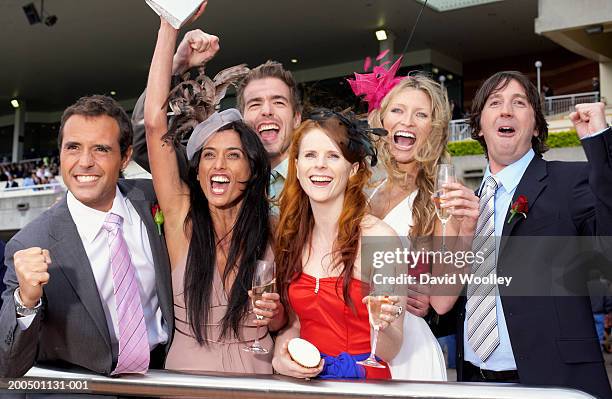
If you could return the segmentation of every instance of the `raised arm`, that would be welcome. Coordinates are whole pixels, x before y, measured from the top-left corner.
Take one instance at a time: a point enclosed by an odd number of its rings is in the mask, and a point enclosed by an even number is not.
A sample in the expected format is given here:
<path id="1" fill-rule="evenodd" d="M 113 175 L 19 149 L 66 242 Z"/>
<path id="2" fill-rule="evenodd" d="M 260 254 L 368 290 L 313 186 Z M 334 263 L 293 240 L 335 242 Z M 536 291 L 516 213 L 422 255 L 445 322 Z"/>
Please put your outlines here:
<path id="1" fill-rule="evenodd" d="M 219 50 L 219 38 L 214 35 L 210 35 L 198 29 L 188 32 L 178 46 L 173 58 L 172 67 L 173 80 L 178 80 L 179 76 L 194 67 L 204 65 L 213 58 Z M 134 108 L 132 115 L 132 123 L 134 132 L 133 149 L 133 160 L 144 169 L 149 172 L 151 171 L 148 158 L 145 128 L 144 123 L 144 106 L 146 95 L 146 91 L 144 91 L 139 98 Z M 176 152 L 180 175 L 186 181 L 188 172 L 188 162 L 185 149 L 181 146 Z"/>
<path id="2" fill-rule="evenodd" d="M 188 210 L 189 204 L 189 193 L 187 185 L 181 181 L 174 146 L 170 143 L 164 143 L 162 138 L 167 131 L 168 125 L 166 112 L 167 106 L 166 102 L 170 89 L 172 60 L 178 31 L 163 19 L 161 19 L 156 45 L 150 68 L 147 86 L 147 95 L 145 101 L 145 123 L 149 160 L 154 186 L 159 203 L 165 215 L 167 228 L 172 228 L 177 224 L 181 224 Z"/>
<path id="3" fill-rule="evenodd" d="M 147 85 L 147 95 L 145 101 L 145 118 L 144 122 L 146 131 L 149 160 L 154 186 L 159 203 L 165 215 L 166 231 L 172 235 L 181 231 L 185 217 L 189 208 L 189 193 L 188 186 L 181 180 L 174 146 L 170 143 L 165 143 L 162 138 L 167 131 L 168 125 L 166 112 L 167 108 L 166 102 L 170 91 L 171 78 L 173 65 L 173 57 L 178 31 L 160 17 L 160 26 L 153 58 L 151 63 Z M 204 12 L 207 2 L 205 1 L 191 21 L 195 20 Z M 205 43 L 197 42 L 197 47 L 205 46 Z M 207 49 L 198 48 L 199 52 Z"/>
<path id="4" fill-rule="evenodd" d="M 594 197 L 594 201 L 592 205 L 580 198 L 579 193 L 585 190 L 575 189 L 576 198 L 571 202 L 574 209 L 575 222 L 583 234 L 598 236 L 612 236 L 612 130 L 606 122 L 604 102 L 597 103 L 576 104 L 576 111 L 570 114 L 570 118 L 580 139 L 589 164 L 588 173 L 588 186 Z M 605 246 L 609 248 L 609 243 Z"/>

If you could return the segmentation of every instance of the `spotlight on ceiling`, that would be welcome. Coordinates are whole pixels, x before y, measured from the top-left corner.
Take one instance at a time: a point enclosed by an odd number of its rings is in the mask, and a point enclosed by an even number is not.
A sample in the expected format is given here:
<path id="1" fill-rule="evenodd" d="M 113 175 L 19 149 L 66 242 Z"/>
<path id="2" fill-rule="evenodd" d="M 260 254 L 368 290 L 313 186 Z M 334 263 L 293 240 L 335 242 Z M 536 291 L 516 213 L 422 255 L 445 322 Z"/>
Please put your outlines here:
<path id="1" fill-rule="evenodd" d="M 16 109 L 19 108 L 20 104 L 18 100 L 16 99 L 12 99 L 10 103 L 11 103 L 12 107 Z"/>
<path id="2" fill-rule="evenodd" d="M 50 26 L 48 27 L 54 26 L 57 22 L 59 18 L 55 15 L 51 15 L 45 11 L 44 6 L 44 0 L 41 0 L 40 9 L 39 13 L 34 3 L 30 3 L 25 6 L 23 6 L 23 10 L 28 20 L 31 25 L 40 23 L 44 21 L 45 25 Z"/>
<path id="3" fill-rule="evenodd" d="M 55 15 L 51 15 L 46 17 L 44 23 L 48 26 L 50 27 L 56 24 L 58 20 L 58 17 Z"/>
<path id="4" fill-rule="evenodd" d="M 383 29 L 376 31 L 375 34 L 378 41 L 382 41 L 387 40 L 387 32 Z"/>
<path id="5" fill-rule="evenodd" d="M 23 10 L 30 25 L 36 24 L 41 22 L 41 19 L 39 14 L 34 4 L 30 3 L 24 6 L 23 5 Z"/>

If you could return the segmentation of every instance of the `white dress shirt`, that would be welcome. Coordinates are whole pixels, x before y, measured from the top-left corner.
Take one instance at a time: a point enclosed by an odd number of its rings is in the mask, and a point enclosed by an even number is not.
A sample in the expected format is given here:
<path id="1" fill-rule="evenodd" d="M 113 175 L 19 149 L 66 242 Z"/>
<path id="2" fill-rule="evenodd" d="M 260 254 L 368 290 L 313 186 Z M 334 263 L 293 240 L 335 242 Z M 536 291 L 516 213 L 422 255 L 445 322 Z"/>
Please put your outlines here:
<path id="1" fill-rule="evenodd" d="M 154 264 L 149 240 L 145 224 L 129 200 L 125 198 L 117 187 L 114 201 L 110 212 L 117 214 L 123 218 L 122 230 L 124 238 L 127 244 L 132 264 L 135 268 L 139 284 L 139 290 L 148 336 L 150 348 L 153 349 L 156 345 L 168 342 L 168 336 L 163 319 L 157 296 Z M 91 266 L 106 319 L 112 345 L 118 345 L 118 319 L 115 301 L 113 280 L 110 264 L 110 255 L 107 232 L 102 227 L 108 212 L 103 212 L 87 207 L 76 199 L 72 193 L 67 192 L 67 205 L 72 218 L 75 224 Z M 19 325 L 23 330 L 30 326 L 34 316 L 18 318 Z"/>

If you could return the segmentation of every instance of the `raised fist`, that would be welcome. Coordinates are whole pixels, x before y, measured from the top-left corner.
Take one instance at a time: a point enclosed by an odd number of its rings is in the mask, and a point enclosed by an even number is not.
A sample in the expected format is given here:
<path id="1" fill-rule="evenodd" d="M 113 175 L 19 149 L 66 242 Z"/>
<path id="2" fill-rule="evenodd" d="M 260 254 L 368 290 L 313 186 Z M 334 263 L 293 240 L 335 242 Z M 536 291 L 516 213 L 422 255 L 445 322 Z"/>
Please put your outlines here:
<path id="1" fill-rule="evenodd" d="M 197 29 L 188 32 L 180 43 L 174 56 L 173 63 L 173 73 L 177 74 L 181 74 L 190 68 L 204 64 L 212 59 L 220 49 L 218 37 L 204 32 L 201 30 Z"/>
<path id="2" fill-rule="evenodd" d="M 607 127 L 605 116 L 605 106 L 603 102 L 599 102 L 597 103 L 586 103 L 575 105 L 576 111 L 570 114 L 570 120 L 574 125 L 579 138 L 584 138 L 603 130 Z"/>
<path id="3" fill-rule="evenodd" d="M 19 293 L 21 300 L 26 307 L 32 308 L 37 304 L 43 293 L 43 286 L 48 283 L 49 279 L 48 266 L 51 262 L 49 251 L 38 247 L 33 247 L 15 252 L 14 257 L 14 262 L 15 270 L 19 284 Z"/>

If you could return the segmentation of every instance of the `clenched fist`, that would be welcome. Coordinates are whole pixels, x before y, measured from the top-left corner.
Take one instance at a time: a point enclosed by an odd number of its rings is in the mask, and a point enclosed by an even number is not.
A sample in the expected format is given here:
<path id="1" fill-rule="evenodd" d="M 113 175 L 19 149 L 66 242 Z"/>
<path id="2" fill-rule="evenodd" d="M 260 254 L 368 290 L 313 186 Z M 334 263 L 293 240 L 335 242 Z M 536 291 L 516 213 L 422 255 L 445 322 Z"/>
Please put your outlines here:
<path id="1" fill-rule="evenodd" d="M 26 307 L 33 308 L 38 302 L 42 296 L 43 292 L 43 286 L 48 283 L 49 279 L 48 266 L 51 262 L 49 251 L 38 247 L 33 247 L 15 252 L 14 257 L 14 264 L 17 277 L 19 284 L 19 293 L 21 300 Z"/>
<path id="2" fill-rule="evenodd" d="M 180 43 L 176 51 L 173 61 L 173 73 L 180 74 L 193 67 L 201 65 L 211 60 L 219 50 L 219 40 L 218 36 L 210 35 L 198 29 L 188 32 Z"/>
<path id="3" fill-rule="evenodd" d="M 569 117 L 576 129 L 578 135 L 580 139 L 587 137 L 604 129 L 607 127 L 605 116 L 605 105 L 602 101 L 597 103 L 586 103 L 575 105 L 576 111 L 571 113 Z"/>

